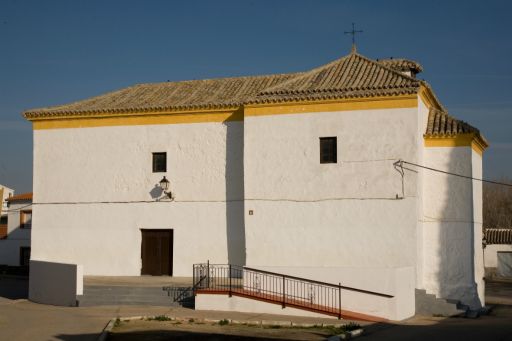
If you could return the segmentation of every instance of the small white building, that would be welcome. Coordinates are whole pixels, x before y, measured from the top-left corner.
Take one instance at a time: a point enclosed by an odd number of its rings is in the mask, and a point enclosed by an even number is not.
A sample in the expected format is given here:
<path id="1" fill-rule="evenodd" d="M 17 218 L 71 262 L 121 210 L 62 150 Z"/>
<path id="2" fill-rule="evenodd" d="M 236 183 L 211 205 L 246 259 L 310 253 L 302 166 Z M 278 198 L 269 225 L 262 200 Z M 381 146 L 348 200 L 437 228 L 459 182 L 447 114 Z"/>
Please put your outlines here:
<path id="1" fill-rule="evenodd" d="M 486 228 L 484 233 L 485 237 L 484 259 L 485 273 L 485 277 L 490 279 L 499 278 L 512 279 L 512 228 Z"/>
<path id="2" fill-rule="evenodd" d="M 0 265 L 17 266 L 29 266 L 31 243 L 32 219 L 32 193 L 22 193 L 24 194 L 14 195 L 7 198 L 8 209 L 7 220 L 7 226 L 4 237 L 0 241 Z"/>
<path id="3" fill-rule="evenodd" d="M 193 263 L 206 262 L 235 264 L 391 294 L 396 298 L 392 314 L 369 306 L 363 312 L 398 320 L 411 316 L 415 310 L 415 288 L 440 298 L 457 299 L 475 309 L 484 304 L 481 183 L 424 169 L 420 165 L 477 178 L 482 176 L 482 153 L 488 144 L 477 129 L 448 115 L 429 85 L 414 76 L 423 70 L 418 63 L 402 59 L 375 61 L 355 52 L 317 68 L 300 73 L 145 84 L 141 84 L 70 104 L 24 112 L 34 129 L 34 230 L 32 248 L 32 260 L 83 265 L 84 275 L 131 276 L 145 274 L 158 275 L 191 276 Z M 169 180 L 173 201 L 157 186 L 164 176 Z"/>
<path id="4" fill-rule="evenodd" d="M 0 196 L 1 200 L 0 215 L 0 225 L 2 225 L 6 224 L 8 207 L 7 200 L 7 199 L 13 195 L 14 195 L 14 190 L 0 184 Z M 1 233 L 0 231 L 0 235 L 2 235 Z"/>

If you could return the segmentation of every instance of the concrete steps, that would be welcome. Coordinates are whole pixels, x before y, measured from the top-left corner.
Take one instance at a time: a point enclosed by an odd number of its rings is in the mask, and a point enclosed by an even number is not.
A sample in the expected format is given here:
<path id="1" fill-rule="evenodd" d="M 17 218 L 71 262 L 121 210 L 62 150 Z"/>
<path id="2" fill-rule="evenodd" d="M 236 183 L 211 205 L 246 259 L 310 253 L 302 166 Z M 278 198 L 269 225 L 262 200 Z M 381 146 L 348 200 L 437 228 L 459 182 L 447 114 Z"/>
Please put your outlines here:
<path id="1" fill-rule="evenodd" d="M 432 294 L 428 294 L 425 289 L 415 289 L 416 313 L 420 315 L 437 316 L 466 316 L 471 313 L 471 311 L 468 306 L 462 304 L 458 301 L 439 298 Z"/>
<path id="2" fill-rule="evenodd" d="M 165 306 L 178 306 L 193 307 L 194 303 L 194 299 L 191 287 L 169 287 L 115 286 L 94 286 L 88 285 L 84 287 L 84 294 L 77 297 L 77 306 L 122 305 L 142 305 Z"/>

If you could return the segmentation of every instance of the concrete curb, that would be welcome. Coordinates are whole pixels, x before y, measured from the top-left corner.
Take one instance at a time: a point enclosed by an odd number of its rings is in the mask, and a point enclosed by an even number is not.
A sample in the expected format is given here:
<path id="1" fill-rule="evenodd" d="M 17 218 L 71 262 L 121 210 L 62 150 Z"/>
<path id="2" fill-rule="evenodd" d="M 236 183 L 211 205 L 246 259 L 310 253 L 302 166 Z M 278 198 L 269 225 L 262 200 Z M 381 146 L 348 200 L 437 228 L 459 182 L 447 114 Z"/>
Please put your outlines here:
<path id="1" fill-rule="evenodd" d="M 100 335 L 97 339 L 97 341 L 106 341 L 107 338 L 109 333 L 113 328 L 116 320 L 118 319 L 116 318 L 112 318 L 107 324 Z"/>
<path id="2" fill-rule="evenodd" d="M 315 327 L 341 327 L 347 323 L 320 323 L 316 324 L 308 323 L 304 323 L 289 321 L 256 320 L 246 320 L 224 319 L 194 318 L 196 317 L 176 317 L 165 315 L 171 321 L 188 322 L 219 323 L 222 321 L 227 321 L 227 324 L 236 324 L 240 325 L 244 324 L 248 325 L 265 326 L 299 327 L 308 328 Z M 156 318 L 158 316 L 132 316 L 130 317 L 120 317 L 112 318 L 107 324 L 98 338 L 97 341 L 106 341 L 108 335 L 112 330 L 117 319 L 121 321 L 141 320 L 152 319 Z M 360 336 L 363 332 L 363 328 L 351 331 L 344 334 L 332 336 L 325 340 L 334 341 L 344 340 Z"/>

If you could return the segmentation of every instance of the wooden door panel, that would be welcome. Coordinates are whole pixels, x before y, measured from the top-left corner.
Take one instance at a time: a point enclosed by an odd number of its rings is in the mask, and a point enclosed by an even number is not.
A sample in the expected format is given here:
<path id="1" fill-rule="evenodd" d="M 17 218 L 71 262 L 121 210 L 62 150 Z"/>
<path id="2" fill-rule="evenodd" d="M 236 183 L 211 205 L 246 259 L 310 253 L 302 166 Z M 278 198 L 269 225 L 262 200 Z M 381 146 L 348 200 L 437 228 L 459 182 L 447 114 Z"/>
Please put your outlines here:
<path id="1" fill-rule="evenodd" d="M 174 230 L 141 230 L 142 234 L 142 243 L 141 247 L 142 267 L 141 274 L 146 275 L 172 275 L 173 231 Z"/>

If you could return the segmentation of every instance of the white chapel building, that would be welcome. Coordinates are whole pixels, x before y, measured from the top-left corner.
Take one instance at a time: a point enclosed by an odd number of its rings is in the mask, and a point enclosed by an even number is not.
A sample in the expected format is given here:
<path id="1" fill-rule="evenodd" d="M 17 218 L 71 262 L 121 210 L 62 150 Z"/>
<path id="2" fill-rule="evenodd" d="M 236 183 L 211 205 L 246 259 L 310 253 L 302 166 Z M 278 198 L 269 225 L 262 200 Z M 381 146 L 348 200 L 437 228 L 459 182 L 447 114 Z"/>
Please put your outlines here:
<path id="1" fill-rule="evenodd" d="M 403 306 L 387 318 L 402 319 L 414 314 L 414 296 L 418 289 L 441 298 L 458 300 L 476 310 L 484 304 L 484 272 L 482 254 L 482 183 L 418 167 L 423 166 L 477 178 L 482 177 L 482 154 L 488 143 L 477 129 L 449 115 L 428 84 L 415 76 L 423 70 L 417 62 L 401 59 L 373 60 L 354 51 L 325 65 L 299 73 L 141 84 L 69 104 L 25 111 L 24 117 L 33 123 L 34 141 L 33 220 L 31 260 L 81 265 L 84 275 L 117 276 L 161 275 L 191 276 L 193 263 L 233 264 L 382 292 L 393 292 Z M 166 193 L 158 185 L 164 178 L 170 182 Z"/>

